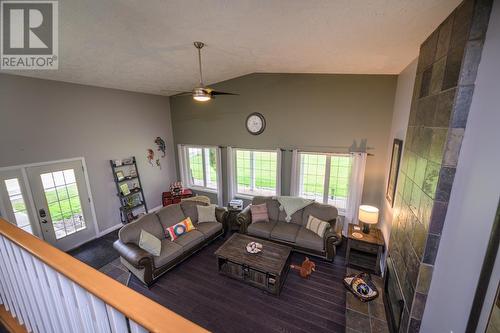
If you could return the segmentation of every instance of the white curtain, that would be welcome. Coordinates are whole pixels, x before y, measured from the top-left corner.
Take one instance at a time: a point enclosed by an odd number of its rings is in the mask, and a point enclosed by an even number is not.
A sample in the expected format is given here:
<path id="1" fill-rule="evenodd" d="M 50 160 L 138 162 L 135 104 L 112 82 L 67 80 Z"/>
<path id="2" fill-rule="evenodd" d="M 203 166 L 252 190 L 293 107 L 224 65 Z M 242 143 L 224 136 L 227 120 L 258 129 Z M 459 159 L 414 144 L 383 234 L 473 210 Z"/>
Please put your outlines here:
<path id="1" fill-rule="evenodd" d="M 178 154 L 179 168 L 181 181 L 184 187 L 185 186 L 189 186 L 188 177 L 186 172 L 187 166 L 186 156 L 185 152 L 184 145 L 180 144 L 178 146 Z"/>
<path id="2" fill-rule="evenodd" d="M 282 151 L 279 147 L 276 151 L 277 153 L 277 163 L 276 182 L 276 195 L 279 196 L 282 194 L 282 182 L 281 178 L 282 172 Z"/>
<path id="3" fill-rule="evenodd" d="M 351 153 L 352 162 L 350 179 L 349 186 L 349 192 L 347 201 L 347 205 L 344 223 L 344 227 L 343 231 L 344 235 L 348 235 L 347 234 L 348 223 L 358 224 L 358 209 L 361 203 L 363 189 L 365 170 L 367 153 L 363 152 L 355 152 Z"/>
<path id="4" fill-rule="evenodd" d="M 228 182 L 227 187 L 228 194 L 227 198 L 228 202 L 233 199 L 236 192 L 234 187 L 235 185 L 235 173 L 234 152 L 233 148 L 228 146 L 226 150 L 227 154 L 227 178 Z"/>
<path id="5" fill-rule="evenodd" d="M 224 206 L 223 201 L 223 188 L 222 171 L 221 150 L 220 146 L 216 148 L 217 168 L 217 192 L 218 204 L 221 208 L 222 207 Z"/>
<path id="6" fill-rule="evenodd" d="M 300 171 L 299 160 L 299 154 L 297 149 L 292 150 L 292 165 L 291 174 L 290 195 L 292 196 L 299 196 Z"/>

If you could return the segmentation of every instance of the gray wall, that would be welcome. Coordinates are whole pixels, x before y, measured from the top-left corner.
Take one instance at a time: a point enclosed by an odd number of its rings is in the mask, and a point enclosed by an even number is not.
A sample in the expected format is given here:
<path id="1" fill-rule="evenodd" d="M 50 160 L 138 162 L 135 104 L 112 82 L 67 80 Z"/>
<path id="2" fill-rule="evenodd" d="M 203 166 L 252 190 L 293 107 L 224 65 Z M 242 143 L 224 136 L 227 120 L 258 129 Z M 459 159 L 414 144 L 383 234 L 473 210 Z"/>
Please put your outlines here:
<path id="1" fill-rule="evenodd" d="M 414 59 L 398 76 L 392 123 L 388 145 L 388 155 L 386 160 L 385 175 L 385 186 L 381 188 L 383 198 L 380 204 L 380 219 L 378 227 L 382 230 L 387 247 L 389 242 L 393 216 L 393 208 L 389 202 L 385 197 L 389 175 L 393 142 L 395 138 L 403 140 L 403 147 L 405 143 L 405 139 L 411 107 L 411 103 L 416 75 L 418 59 Z M 385 260 L 381 260 L 381 265 L 385 264 Z"/>
<path id="2" fill-rule="evenodd" d="M 208 103 L 196 103 L 189 96 L 171 97 L 172 122 L 174 130 L 174 139 L 176 144 L 200 144 L 255 148 L 300 148 L 314 150 L 346 152 L 355 140 L 359 147 L 362 140 L 367 140 L 367 145 L 375 156 L 368 157 L 363 197 L 363 203 L 378 205 L 381 201 L 382 195 L 380 190 L 384 185 L 387 153 L 397 75 L 326 75 L 304 74 L 264 74 L 256 73 L 233 79 L 214 85 L 217 89 L 241 94 L 238 96 L 222 96 Z M 265 132 L 257 137 L 246 132 L 245 123 L 246 117 L 253 112 L 260 112 L 265 116 L 267 124 Z M 283 157 L 282 180 L 284 194 L 288 194 L 290 189 L 291 153 L 287 151 Z M 227 158 L 223 152 L 223 168 Z"/>
<path id="3" fill-rule="evenodd" d="M 499 151 L 500 133 L 498 127 L 500 123 L 498 79 L 500 75 L 500 1 L 495 1 L 485 41 L 466 128 L 464 136 L 456 173 L 434 271 L 421 328 L 421 332 L 464 332 L 466 327 L 491 230 L 500 196 L 500 155 Z M 494 300 L 494 295 L 500 276 L 499 257 L 490 286 L 494 288 L 485 300 L 485 312 L 477 332 L 484 332 L 485 323 Z"/>
<path id="4" fill-rule="evenodd" d="M 150 208 L 161 205 L 161 194 L 175 178 L 176 170 L 174 158 L 169 99 L 166 97 L 127 92 L 60 82 L 0 74 L 0 167 L 63 159 L 84 156 L 86 161 L 100 232 L 121 222 L 118 211 L 119 204 L 108 159 L 119 159 L 135 155 L 138 161 L 138 166 L 145 193 L 146 201 Z M 163 169 L 149 166 L 145 158 L 147 148 L 156 148 L 153 141 L 159 135 L 166 140 L 168 147 L 167 157 L 161 160 Z"/>

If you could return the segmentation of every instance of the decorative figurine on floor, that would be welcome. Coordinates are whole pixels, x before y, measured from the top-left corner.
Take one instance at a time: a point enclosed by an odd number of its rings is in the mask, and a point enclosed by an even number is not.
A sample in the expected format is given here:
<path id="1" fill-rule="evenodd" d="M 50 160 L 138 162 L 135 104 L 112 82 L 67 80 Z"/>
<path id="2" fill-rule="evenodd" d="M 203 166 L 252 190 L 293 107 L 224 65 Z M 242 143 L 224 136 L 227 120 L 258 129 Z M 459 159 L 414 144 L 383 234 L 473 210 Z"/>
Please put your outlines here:
<path id="1" fill-rule="evenodd" d="M 299 275 L 303 278 L 308 278 L 315 270 L 315 266 L 316 266 L 314 262 L 310 261 L 308 257 L 306 257 L 301 266 L 294 265 L 290 265 L 290 269 L 294 269 L 299 271 Z"/>
<path id="2" fill-rule="evenodd" d="M 160 137 L 157 137 L 154 142 L 157 144 L 158 148 L 157 150 L 161 152 L 162 152 L 162 158 L 166 156 L 166 144 L 164 140 Z"/>

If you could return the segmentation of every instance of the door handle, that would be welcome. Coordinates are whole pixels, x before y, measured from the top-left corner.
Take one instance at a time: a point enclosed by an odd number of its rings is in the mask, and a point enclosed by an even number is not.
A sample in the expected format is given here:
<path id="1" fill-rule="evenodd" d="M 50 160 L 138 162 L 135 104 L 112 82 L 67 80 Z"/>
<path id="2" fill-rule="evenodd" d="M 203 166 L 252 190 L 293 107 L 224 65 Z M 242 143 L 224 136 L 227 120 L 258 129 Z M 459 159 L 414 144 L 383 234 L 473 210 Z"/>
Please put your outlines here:
<path id="1" fill-rule="evenodd" d="M 41 222 L 42 223 L 46 224 L 47 222 L 47 220 L 46 219 L 42 219 Z"/>
<path id="2" fill-rule="evenodd" d="M 44 209 L 42 208 L 43 209 L 39 209 L 39 215 L 41 218 L 45 218 L 46 217 L 46 213 Z"/>

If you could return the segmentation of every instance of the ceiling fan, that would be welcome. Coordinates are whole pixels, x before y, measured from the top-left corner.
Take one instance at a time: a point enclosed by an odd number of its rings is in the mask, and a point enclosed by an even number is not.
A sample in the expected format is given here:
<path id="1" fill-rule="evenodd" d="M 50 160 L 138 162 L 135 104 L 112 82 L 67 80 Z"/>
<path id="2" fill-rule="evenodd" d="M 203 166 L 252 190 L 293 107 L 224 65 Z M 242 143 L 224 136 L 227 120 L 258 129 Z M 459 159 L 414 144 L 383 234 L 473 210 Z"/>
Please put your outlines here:
<path id="1" fill-rule="evenodd" d="M 199 73 L 200 77 L 200 81 L 198 85 L 193 88 L 191 92 L 184 92 L 178 95 L 185 95 L 190 94 L 194 100 L 201 102 L 205 102 L 215 98 L 216 95 L 239 95 L 237 94 L 231 93 L 218 91 L 206 86 L 203 82 L 202 66 L 201 61 L 201 49 L 206 45 L 202 42 L 196 41 L 193 43 L 198 53 Z M 175 91 L 174 89 L 169 91 Z"/>

